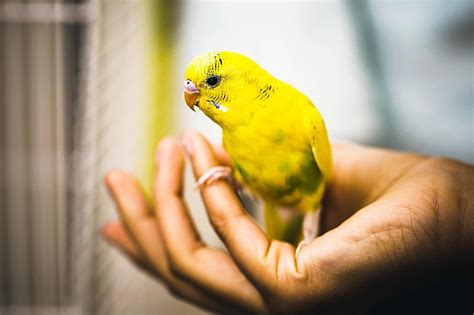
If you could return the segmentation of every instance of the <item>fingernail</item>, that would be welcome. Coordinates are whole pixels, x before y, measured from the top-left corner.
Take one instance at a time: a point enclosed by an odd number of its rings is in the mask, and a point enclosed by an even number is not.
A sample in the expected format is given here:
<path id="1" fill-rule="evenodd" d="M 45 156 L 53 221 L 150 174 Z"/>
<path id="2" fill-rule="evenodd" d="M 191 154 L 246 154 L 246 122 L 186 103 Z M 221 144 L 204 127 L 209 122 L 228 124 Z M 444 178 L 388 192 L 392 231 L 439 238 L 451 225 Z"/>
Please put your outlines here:
<path id="1" fill-rule="evenodd" d="M 184 136 L 182 139 L 182 145 L 185 151 L 188 156 L 191 156 L 193 152 L 193 145 L 191 139 L 187 138 L 189 137 Z"/>

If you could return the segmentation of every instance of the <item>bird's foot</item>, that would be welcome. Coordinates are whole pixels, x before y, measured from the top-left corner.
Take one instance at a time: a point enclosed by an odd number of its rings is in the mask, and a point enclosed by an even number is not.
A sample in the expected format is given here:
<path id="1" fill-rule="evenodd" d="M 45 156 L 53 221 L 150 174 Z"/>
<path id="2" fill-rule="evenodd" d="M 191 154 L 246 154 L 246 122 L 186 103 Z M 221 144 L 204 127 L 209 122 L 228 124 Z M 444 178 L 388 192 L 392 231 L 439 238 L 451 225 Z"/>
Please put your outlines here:
<path id="1" fill-rule="evenodd" d="M 318 219 L 319 209 L 316 211 L 306 212 L 306 213 L 303 220 L 303 241 L 301 241 L 298 245 L 295 254 L 297 258 L 301 250 L 313 240 L 317 233 L 318 222 L 317 224 Z"/>
<path id="2" fill-rule="evenodd" d="M 305 246 L 309 244 L 309 241 L 305 240 L 301 241 L 298 245 L 296 249 L 295 255 L 297 258 L 300 252 Z"/>
<path id="3" fill-rule="evenodd" d="M 206 171 L 197 181 L 195 188 L 196 189 L 198 189 L 204 186 L 206 186 L 210 185 L 214 182 L 221 179 L 225 179 L 228 180 L 233 186 L 235 181 L 234 182 L 232 175 L 232 170 L 230 167 L 224 166 L 215 166 Z"/>

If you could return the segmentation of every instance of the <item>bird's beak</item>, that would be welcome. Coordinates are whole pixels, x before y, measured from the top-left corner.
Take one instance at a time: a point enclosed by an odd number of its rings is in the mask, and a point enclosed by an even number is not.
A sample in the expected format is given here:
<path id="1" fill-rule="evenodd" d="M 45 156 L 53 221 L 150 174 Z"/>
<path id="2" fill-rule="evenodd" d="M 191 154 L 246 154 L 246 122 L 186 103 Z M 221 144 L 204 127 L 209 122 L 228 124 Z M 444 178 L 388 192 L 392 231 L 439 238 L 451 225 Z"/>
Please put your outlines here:
<path id="1" fill-rule="evenodd" d="M 190 109 L 194 111 L 194 106 L 197 105 L 200 95 L 199 91 L 195 92 L 191 92 L 185 91 L 184 94 L 184 98 L 187 105 Z"/>
<path id="2" fill-rule="evenodd" d="M 190 109 L 194 111 L 194 106 L 197 105 L 199 100 L 200 94 L 199 90 L 197 89 L 192 81 L 188 80 L 186 80 L 184 84 L 184 96 L 185 102 Z"/>

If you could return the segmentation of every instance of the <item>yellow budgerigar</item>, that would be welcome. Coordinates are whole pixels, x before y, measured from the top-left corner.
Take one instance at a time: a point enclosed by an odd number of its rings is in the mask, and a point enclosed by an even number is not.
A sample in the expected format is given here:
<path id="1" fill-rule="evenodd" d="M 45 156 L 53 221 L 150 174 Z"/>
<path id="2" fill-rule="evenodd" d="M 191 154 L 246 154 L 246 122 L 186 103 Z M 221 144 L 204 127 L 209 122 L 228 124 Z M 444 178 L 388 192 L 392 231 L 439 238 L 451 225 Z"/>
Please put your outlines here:
<path id="1" fill-rule="evenodd" d="M 239 184 L 264 201 L 266 231 L 270 238 L 283 240 L 295 244 L 300 242 L 299 249 L 313 238 L 316 228 L 314 219 L 321 206 L 323 195 L 332 171 L 332 163 L 331 150 L 325 125 L 319 112 L 308 98 L 290 85 L 275 78 L 250 59 L 239 53 L 225 51 L 208 53 L 194 58 L 188 66 L 185 73 L 184 94 L 186 104 L 192 109 L 197 107 L 223 129 L 223 146 L 230 158 L 232 167 L 215 167 L 206 172 L 198 181 L 198 186 L 207 185 L 216 179 L 233 177 Z"/>

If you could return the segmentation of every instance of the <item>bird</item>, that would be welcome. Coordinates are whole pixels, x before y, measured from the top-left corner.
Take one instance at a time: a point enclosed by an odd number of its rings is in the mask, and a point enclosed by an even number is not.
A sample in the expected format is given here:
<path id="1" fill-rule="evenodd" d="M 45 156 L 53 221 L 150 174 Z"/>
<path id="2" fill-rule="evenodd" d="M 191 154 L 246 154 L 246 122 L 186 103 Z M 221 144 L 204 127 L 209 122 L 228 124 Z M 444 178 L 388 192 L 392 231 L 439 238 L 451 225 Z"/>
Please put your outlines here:
<path id="1" fill-rule="evenodd" d="M 209 118 L 222 128 L 222 146 L 229 156 L 231 166 L 215 166 L 206 171 L 197 181 L 198 188 L 212 184 L 216 180 L 231 180 L 263 202 L 265 228 L 269 238 L 289 242 L 296 246 L 296 254 L 315 237 L 317 230 L 317 217 L 321 207 L 324 195 L 333 172 L 331 149 L 325 124 L 321 115 L 310 99 L 291 85 L 275 78 L 251 59 L 240 53 L 228 51 L 216 51 L 203 54 L 193 58 L 186 68 L 184 82 L 184 99 L 187 106 L 194 111 L 197 107 Z"/>

